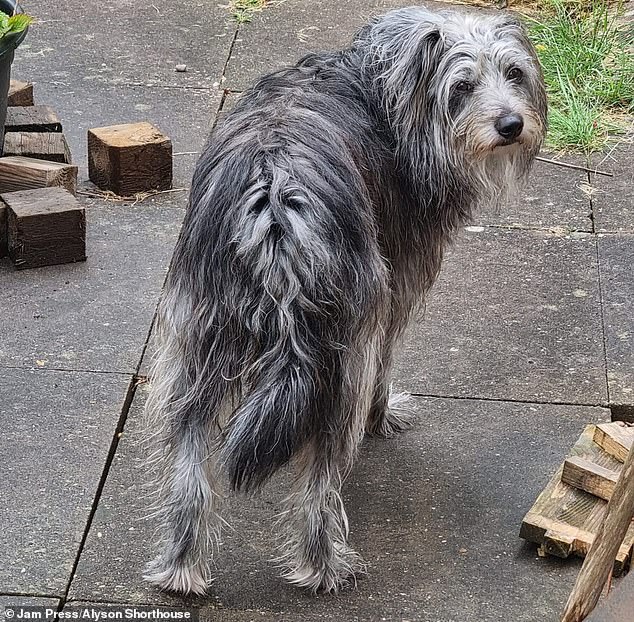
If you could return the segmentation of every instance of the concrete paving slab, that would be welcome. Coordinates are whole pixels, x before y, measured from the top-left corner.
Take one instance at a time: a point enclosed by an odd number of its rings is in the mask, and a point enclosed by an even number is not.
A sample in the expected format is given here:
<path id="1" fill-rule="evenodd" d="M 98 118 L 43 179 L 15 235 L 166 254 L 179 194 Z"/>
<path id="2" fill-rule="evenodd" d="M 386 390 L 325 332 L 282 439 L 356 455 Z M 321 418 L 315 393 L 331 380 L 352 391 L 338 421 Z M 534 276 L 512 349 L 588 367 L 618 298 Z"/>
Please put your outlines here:
<path id="1" fill-rule="evenodd" d="M 555 622 L 579 569 L 579 562 L 537 558 L 534 547 L 518 540 L 520 522 L 587 422 L 609 420 L 609 411 L 601 408 L 442 399 L 414 399 L 417 418 L 414 428 L 392 441 L 367 440 L 344 491 L 351 527 L 351 542 L 369 563 L 369 575 L 359 580 L 357 589 L 334 596 L 313 596 L 283 583 L 268 560 L 274 555 L 273 519 L 288 488 L 288 473 L 281 474 L 255 499 L 228 499 L 226 516 L 232 528 L 226 531 L 217 561 L 217 578 L 206 598 L 185 600 L 160 593 L 141 582 L 142 566 L 151 553 L 155 524 L 150 520 L 138 520 L 146 514 L 147 501 L 141 499 L 147 477 L 138 440 L 141 433 L 140 414 L 146 389 L 139 387 L 70 591 L 71 600 L 142 603 L 187 604 L 203 608 L 203 620 L 407 620 L 455 622 L 535 622 Z"/>
<path id="2" fill-rule="evenodd" d="M 466 231 L 448 257 L 438 282 L 432 291 L 422 321 L 410 326 L 393 374 L 395 384 L 402 389 L 416 394 L 573 403 L 607 404 L 606 382 L 595 242 L 592 237 L 560 236 L 537 231 L 522 231 L 475 227 Z"/>
<path id="3" fill-rule="evenodd" d="M 598 236 L 600 270 L 604 317 L 609 394 L 611 404 L 634 407 L 634 281 L 633 277 L 634 255 L 634 236 L 628 235 Z"/>
<path id="4" fill-rule="evenodd" d="M 625 577 L 614 586 L 608 597 L 601 601 L 587 619 L 587 622 L 625 622 L 631 618 L 634 611 L 634 573 L 630 571 L 626 577 Z"/>
<path id="5" fill-rule="evenodd" d="M 154 0 L 102 0 L 88 5 L 80 0 L 62 0 L 52 3 L 45 0 L 23 0 L 22 7 L 38 19 L 37 25 L 32 28 L 16 56 L 16 72 L 35 82 L 36 98 L 41 84 L 53 82 L 74 84 L 80 79 L 88 92 L 97 83 L 120 84 L 144 84 L 197 87 L 209 87 L 220 78 L 236 28 L 227 8 L 213 2 Z M 185 64 L 188 70 L 182 73 L 174 71 L 177 64 Z"/>
<path id="6" fill-rule="evenodd" d="M 586 173 L 539 161 L 535 163 L 526 186 L 521 190 L 517 199 L 507 206 L 495 209 L 488 208 L 474 216 L 474 225 L 490 225 L 568 231 L 592 231 L 591 207 L 588 192 L 588 182 Z M 581 163 L 580 159 L 567 158 L 572 163 Z"/>
<path id="7" fill-rule="evenodd" d="M 353 0 L 344 4 L 336 0 L 323 0 L 319 2 L 305 2 L 301 0 L 287 0 L 279 3 L 272 3 L 261 12 L 254 15 L 251 23 L 240 27 L 225 73 L 225 87 L 237 91 L 245 90 L 254 80 L 264 74 L 294 63 L 307 53 L 341 49 L 349 45 L 355 32 L 373 16 L 382 14 L 390 10 L 415 4 L 410 0 Z M 428 7 L 439 9 L 450 6 L 439 2 L 428 2 Z"/>
<path id="8" fill-rule="evenodd" d="M 156 524 L 148 517 L 152 491 L 144 463 L 146 454 L 143 442 L 144 433 L 143 410 L 147 393 L 147 384 L 140 384 L 137 388 L 126 422 L 90 532 L 69 592 L 69 599 L 76 601 L 86 601 L 175 604 L 192 603 L 197 605 L 203 601 L 174 598 L 157 591 L 140 580 L 144 564 L 150 558 L 155 537 Z"/>
<path id="9" fill-rule="evenodd" d="M 593 167 L 614 173 L 614 177 L 609 177 L 594 175 L 590 175 L 590 183 L 593 189 L 593 209 L 595 220 L 595 227 L 597 232 L 619 232 L 634 233 L 634 168 L 634 137 L 630 136 L 628 140 L 624 141 L 606 155 L 600 154 L 593 157 L 592 162 Z"/>
<path id="10" fill-rule="evenodd" d="M 133 373 L 138 365 L 184 214 L 184 210 L 161 198 L 130 206 L 89 200 L 86 211 L 88 260 L 84 262 L 16 272 L 7 259 L 0 262 L 0 288 L 4 293 L 0 326 L 0 367 L 20 366 Z"/>
<path id="11" fill-rule="evenodd" d="M 14 619 L 18 614 L 14 612 L 22 607 L 40 607 L 56 609 L 59 605 L 60 600 L 53 598 L 37 597 L 15 596 L 4 596 L 0 595 L 0 617 L 4 620 Z M 14 613 L 7 616 L 6 613 L 7 609 L 11 609 Z"/>
<path id="12" fill-rule="evenodd" d="M 0 453 L 3 457 L 3 476 L 0 480 L 0 498 L 4 499 L 0 507 L 0 560 L 0 592 L 41 595 L 63 595 L 67 586 L 128 389 L 131 377 L 123 375 L 12 369 L 2 371 L 2 402 L 0 406 L 0 421 L 3 432 L 0 438 Z"/>

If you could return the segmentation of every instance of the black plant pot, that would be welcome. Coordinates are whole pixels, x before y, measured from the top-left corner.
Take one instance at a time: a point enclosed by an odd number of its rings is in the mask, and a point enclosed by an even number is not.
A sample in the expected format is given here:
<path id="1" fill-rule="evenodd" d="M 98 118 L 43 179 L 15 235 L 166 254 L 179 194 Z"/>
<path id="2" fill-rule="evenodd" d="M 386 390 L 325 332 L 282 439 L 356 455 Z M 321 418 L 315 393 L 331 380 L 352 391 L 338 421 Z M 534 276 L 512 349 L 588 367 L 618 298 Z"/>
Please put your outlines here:
<path id="1" fill-rule="evenodd" d="M 21 32 L 13 35 L 0 38 L 0 153 L 1 155 L 4 142 L 4 130 L 6 118 L 11 65 L 13 60 L 15 48 L 20 44 L 26 35 L 27 29 Z M 0 0 L 0 10 L 6 14 L 11 15 L 22 12 L 21 8 L 17 5 L 17 0 Z"/>

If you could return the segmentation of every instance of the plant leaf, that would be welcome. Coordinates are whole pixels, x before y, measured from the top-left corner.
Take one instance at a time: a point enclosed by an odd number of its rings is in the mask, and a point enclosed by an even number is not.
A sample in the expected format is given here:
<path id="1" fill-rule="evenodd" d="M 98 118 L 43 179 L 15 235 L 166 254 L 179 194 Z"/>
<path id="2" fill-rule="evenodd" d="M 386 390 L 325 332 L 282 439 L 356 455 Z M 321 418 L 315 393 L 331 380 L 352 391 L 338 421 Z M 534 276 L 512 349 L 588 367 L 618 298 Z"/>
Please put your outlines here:
<path id="1" fill-rule="evenodd" d="M 7 33 L 18 33 L 23 31 L 33 22 L 33 18 L 31 16 L 24 14 L 16 14 L 8 19 L 8 28 Z"/>
<path id="2" fill-rule="evenodd" d="M 4 13 L 0 10 L 0 37 L 1 37 L 8 31 L 9 25 L 9 16 Z"/>

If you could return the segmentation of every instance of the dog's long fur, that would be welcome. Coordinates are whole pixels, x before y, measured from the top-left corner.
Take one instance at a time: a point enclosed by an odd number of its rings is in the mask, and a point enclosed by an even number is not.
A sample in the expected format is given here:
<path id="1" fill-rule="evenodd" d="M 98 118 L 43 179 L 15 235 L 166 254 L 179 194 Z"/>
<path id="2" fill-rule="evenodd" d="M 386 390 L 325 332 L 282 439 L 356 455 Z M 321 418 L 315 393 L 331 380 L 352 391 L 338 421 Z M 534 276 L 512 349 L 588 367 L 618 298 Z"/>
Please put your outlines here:
<path id="1" fill-rule="evenodd" d="M 147 578 L 167 590 L 202 593 L 208 584 L 212 543 L 219 537 L 221 519 L 218 514 L 219 480 L 225 472 L 235 490 L 250 491 L 264 484 L 279 467 L 294 459 L 298 476 L 285 513 L 288 535 L 281 552 L 288 580 L 314 590 L 337 591 L 362 566 L 359 557 L 347 547 L 348 523 L 339 492 L 365 431 L 387 437 L 405 426 L 405 419 L 389 403 L 389 373 L 395 343 L 438 274 L 445 246 L 479 204 L 503 200 L 526 175 L 544 137 L 546 109 L 545 93 L 534 51 L 518 23 L 508 17 L 478 17 L 413 8 L 395 11 L 373 21 L 358 34 L 349 50 L 304 57 L 298 64 L 260 79 L 242 98 L 205 147 L 194 176 L 188 212 L 158 316 L 159 350 L 148 407 L 165 447 L 162 513 L 164 536 L 162 554 L 153 562 Z M 524 124 L 519 135 L 508 140 L 495 129 L 499 119 L 521 114 Z"/>

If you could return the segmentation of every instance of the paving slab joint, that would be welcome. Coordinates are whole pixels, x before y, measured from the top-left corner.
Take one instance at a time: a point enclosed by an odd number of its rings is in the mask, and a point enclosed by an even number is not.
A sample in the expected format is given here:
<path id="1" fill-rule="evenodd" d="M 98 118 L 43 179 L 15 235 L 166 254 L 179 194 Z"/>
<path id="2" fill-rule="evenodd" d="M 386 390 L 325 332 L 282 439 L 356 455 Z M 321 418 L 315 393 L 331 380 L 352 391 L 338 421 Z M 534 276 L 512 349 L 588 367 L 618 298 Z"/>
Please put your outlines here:
<path id="1" fill-rule="evenodd" d="M 97 510 L 119 442 L 121 435 L 124 430 L 128 414 L 135 395 L 139 380 L 136 374 L 131 378 L 117 424 L 114 431 L 109 451 L 97 488 L 82 537 L 75 558 L 68 582 L 59 603 L 57 610 L 61 612 L 67 601 L 69 592 L 76 573 L 79 562 L 81 556 Z"/>
<path id="2" fill-rule="evenodd" d="M 634 424 L 634 404 L 614 404 L 609 406 L 610 408 L 612 421 L 622 421 Z"/>
<path id="3" fill-rule="evenodd" d="M 8 592 L 0 591 L 0 598 L 4 597 L 7 598 L 37 598 L 54 599 L 56 600 L 61 598 L 60 594 L 41 593 L 33 592 L 34 593 L 26 592 Z"/>
<path id="4" fill-rule="evenodd" d="M 222 85 L 222 83 L 225 79 L 227 68 L 231 59 L 235 44 L 237 40 L 240 29 L 240 25 L 236 23 L 236 27 L 234 33 L 228 52 L 226 60 L 223 67 L 220 80 L 220 84 Z"/>
<path id="5" fill-rule="evenodd" d="M 595 234 L 594 239 L 596 262 L 596 270 L 598 286 L 601 331 L 603 350 L 603 355 L 605 374 L 605 387 L 608 405 L 610 405 L 610 383 L 608 375 L 608 351 L 604 301 L 603 288 L 601 269 L 601 259 L 598 240 Z M 593 229 L 594 227 L 594 219 L 593 221 Z"/>

